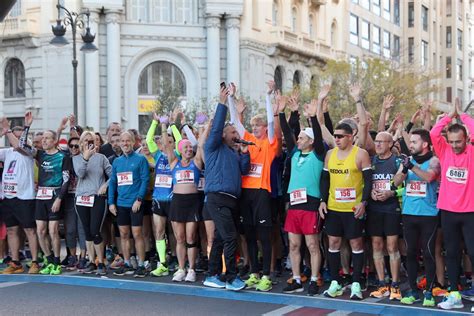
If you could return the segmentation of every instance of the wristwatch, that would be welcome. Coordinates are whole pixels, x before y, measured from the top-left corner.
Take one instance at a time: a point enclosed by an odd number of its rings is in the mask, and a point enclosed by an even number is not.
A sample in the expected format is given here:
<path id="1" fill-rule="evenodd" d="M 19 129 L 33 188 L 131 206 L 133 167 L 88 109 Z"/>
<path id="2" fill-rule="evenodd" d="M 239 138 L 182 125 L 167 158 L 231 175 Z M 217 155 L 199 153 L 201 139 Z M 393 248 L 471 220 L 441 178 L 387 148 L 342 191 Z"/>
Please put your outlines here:
<path id="1" fill-rule="evenodd" d="M 136 201 L 141 203 L 143 200 L 142 198 L 138 197 L 137 197 Z"/>

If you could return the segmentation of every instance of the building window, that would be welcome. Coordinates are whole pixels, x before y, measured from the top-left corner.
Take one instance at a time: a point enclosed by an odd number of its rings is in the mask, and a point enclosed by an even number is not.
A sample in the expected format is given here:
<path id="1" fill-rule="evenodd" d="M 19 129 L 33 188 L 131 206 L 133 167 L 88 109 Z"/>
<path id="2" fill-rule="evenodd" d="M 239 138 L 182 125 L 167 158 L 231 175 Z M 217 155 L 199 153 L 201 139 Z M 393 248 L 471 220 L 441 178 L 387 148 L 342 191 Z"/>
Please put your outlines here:
<path id="1" fill-rule="evenodd" d="M 141 72 L 138 85 L 139 95 L 148 96 L 152 95 L 157 96 L 165 92 L 164 90 L 170 87 L 177 87 L 182 97 L 186 95 L 186 83 L 185 78 L 181 70 L 172 63 L 164 61 L 158 61 L 150 64 Z"/>
<path id="2" fill-rule="evenodd" d="M 463 68 L 462 61 L 461 59 L 457 59 L 457 80 L 462 81 L 463 79 Z"/>
<path id="3" fill-rule="evenodd" d="M 413 2 L 409 2 L 408 5 L 408 27 L 413 27 L 414 25 L 414 18 L 415 20 L 414 13 L 414 4 Z"/>
<path id="4" fill-rule="evenodd" d="M 139 22 L 148 22 L 147 9 L 147 0 L 131 0 L 130 3 L 131 20 Z"/>
<path id="5" fill-rule="evenodd" d="M 463 90 L 461 89 L 457 89 L 457 96 L 459 99 L 461 106 L 462 109 L 463 107 Z"/>
<path id="6" fill-rule="evenodd" d="M 295 71 L 293 77 L 293 87 L 297 87 L 300 86 L 301 82 L 301 75 L 300 71 Z"/>
<path id="7" fill-rule="evenodd" d="M 311 13 L 309 16 L 308 25 L 309 30 L 308 31 L 310 38 L 314 39 L 315 38 L 314 21 L 314 17 Z"/>
<path id="8" fill-rule="evenodd" d="M 391 13 L 390 0 L 383 0 L 383 16 L 386 20 L 390 21 L 391 19 Z"/>
<path id="9" fill-rule="evenodd" d="M 452 101 L 452 87 L 447 87 L 446 90 L 446 102 L 451 103 Z"/>
<path id="10" fill-rule="evenodd" d="M 422 6 L 422 18 L 423 30 L 427 32 L 428 32 L 428 8 L 424 6 Z"/>
<path id="11" fill-rule="evenodd" d="M 447 26 L 446 29 L 446 48 L 451 48 L 452 46 L 452 31 L 451 26 Z"/>
<path id="12" fill-rule="evenodd" d="M 372 32 L 373 41 L 372 46 L 372 51 L 377 54 L 380 54 L 381 50 L 380 45 L 380 28 L 377 26 L 373 25 Z"/>
<path id="13" fill-rule="evenodd" d="M 380 0 L 372 0 L 372 12 L 377 15 L 380 16 L 381 12 L 380 4 Z"/>
<path id="14" fill-rule="evenodd" d="M 273 2 L 272 9 L 272 25 L 275 26 L 279 25 L 279 5 L 278 1 L 274 0 Z"/>
<path id="15" fill-rule="evenodd" d="M 275 88 L 280 91 L 282 91 L 283 78 L 282 75 L 282 70 L 280 66 L 277 66 L 275 70 L 274 75 Z"/>
<path id="16" fill-rule="evenodd" d="M 451 74 L 452 66 L 451 57 L 447 56 L 449 57 L 446 57 L 446 78 L 451 78 Z"/>
<path id="17" fill-rule="evenodd" d="M 463 33 L 459 28 L 457 31 L 457 46 L 458 50 L 462 51 L 463 42 L 462 37 Z"/>
<path id="18" fill-rule="evenodd" d="M 191 0 L 178 0 L 174 1 L 168 0 L 128 0 L 129 8 L 129 19 L 133 21 L 148 23 L 168 23 L 172 22 L 180 24 L 189 24 L 195 22 L 195 1 Z"/>
<path id="19" fill-rule="evenodd" d="M 193 1 L 191 0 L 177 0 L 175 1 L 176 11 L 175 10 L 176 14 L 175 20 L 177 23 L 184 24 L 192 23 L 193 21 Z"/>
<path id="20" fill-rule="evenodd" d="M 423 66 L 427 66 L 428 64 L 428 42 L 424 41 L 422 41 L 421 52 L 421 65 Z"/>
<path id="21" fill-rule="evenodd" d="M 396 25 L 400 25 L 400 0 L 394 0 L 394 22 Z"/>
<path id="22" fill-rule="evenodd" d="M 361 44 L 362 48 L 369 50 L 370 50 L 370 23 L 364 20 L 361 20 Z"/>
<path id="23" fill-rule="evenodd" d="M 413 63 L 414 61 L 414 39 L 415 38 L 412 37 L 408 38 L 408 61 L 409 63 Z"/>
<path id="24" fill-rule="evenodd" d="M 170 13 L 171 15 L 171 8 L 169 0 L 152 0 L 153 4 L 151 12 L 152 16 L 150 17 L 150 21 L 159 22 L 169 23 L 171 20 Z"/>
<path id="25" fill-rule="evenodd" d="M 358 4 L 359 2 L 359 0 L 352 0 L 352 3 Z"/>
<path id="26" fill-rule="evenodd" d="M 358 45 L 358 40 L 359 40 L 358 36 L 359 34 L 358 17 L 352 14 L 350 16 L 350 43 L 355 44 L 353 45 Z"/>
<path id="27" fill-rule="evenodd" d="M 22 5 L 21 7 L 22 2 L 21 0 L 17 0 L 13 7 L 11 9 L 9 15 L 9 17 L 13 17 L 11 18 L 17 17 L 21 15 L 21 13 Z"/>
<path id="28" fill-rule="evenodd" d="M 331 45 L 335 48 L 337 48 L 337 26 L 335 20 L 332 24 L 331 29 Z"/>
<path id="29" fill-rule="evenodd" d="M 368 10 L 370 10 L 370 0 L 360 0 L 361 4 L 362 7 Z"/>
<path id="30" fill-rule="evenodd" d="M 297 31 L 297 12 L 296 8 L 293 8 L 292 11 L 291 22 L 292 20 L 291 28 L 292 26 L 292 31 L 295 32 Z"/>
<path id="31" fill-rule="evenodd" d="M 392 56 L 397 60 L 399 60 L 400 54 L 400 37 L 396 35 L 394 35 L 393 38 L 393 47 Z"/>
<path id="32" fill-rule="evenodd" d="M 391 56 L 390 47 L 391 39 L 391 35 L 388 31 L 384 31 L 383 34 L 383 56 L 387 58 L 390 58 Z"/>
<path id="33" fill-rule="evenodd" d="M 25 71 L 24 67 L 22 63 L 19 59 L 13 58 L 7 62 L 5 69 L 4 78 L 4 98 L 18 98 L 25 97 Z"/>
<path id="34" fill-rule="evenodd" d="M 438 31 L 436 25 L 436 21 L 433 21 L 433 40 L 436 45 L 437 39 L 437 33 Z"/>
<path id="35" fill-rule="evenodd" d="M 446 14 L 447 16 L 451 16 L 452 12 L 452 0 L 446 0 Z"/>

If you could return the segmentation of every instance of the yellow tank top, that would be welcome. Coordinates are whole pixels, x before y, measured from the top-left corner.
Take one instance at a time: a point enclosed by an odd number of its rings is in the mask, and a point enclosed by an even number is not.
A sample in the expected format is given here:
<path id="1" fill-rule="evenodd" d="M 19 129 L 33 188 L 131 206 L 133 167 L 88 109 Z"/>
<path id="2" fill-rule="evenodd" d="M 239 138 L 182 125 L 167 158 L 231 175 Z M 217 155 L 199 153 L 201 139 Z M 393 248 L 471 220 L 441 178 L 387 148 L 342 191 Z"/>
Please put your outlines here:
<path id="1" fill-rule="evenodd" d="M 358 168 L 356 162 L 356 157 L 360 147 L 354 146 L 347 157 L 343 160 L 338 159 L 337 155 L 339 150 L 336 147 L 332 152 L 328 161 L 328 168 L 330 175 L 330 185 L 329 192 L 328 209 L 340 212 L 353 212 L 353 207 L 360 203 L 362 197 L 363 183 L 363 177 L 362 173 Z"/>

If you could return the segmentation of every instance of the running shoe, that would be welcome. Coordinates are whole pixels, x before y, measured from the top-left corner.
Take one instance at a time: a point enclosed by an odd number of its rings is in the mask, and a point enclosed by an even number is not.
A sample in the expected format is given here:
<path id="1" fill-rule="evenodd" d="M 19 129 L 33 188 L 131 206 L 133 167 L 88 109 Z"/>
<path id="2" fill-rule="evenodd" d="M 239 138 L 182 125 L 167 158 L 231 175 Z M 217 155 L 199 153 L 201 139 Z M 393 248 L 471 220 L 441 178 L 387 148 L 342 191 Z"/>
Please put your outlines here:
<path id="1" fill-rule="evenodd" d="M 390 289 L 390 295 L 389 299 L 392 300 L 399 300 L 399 302 L 402 298 L 401 292 L 399 287 L 392 286 Z"/>
<path id="2" fill-rule="evenodd" d="M 130 266 L 134 269 L 136 270 L 138 267 L 138 262 L 136 257 L 135 256 L 131 256 L 130 259 Z"/>
<path id="3" fill-rule="evenodd" d="M 17 265 L 12 261 L 11 261 L 8 263 L 8 267 L 4 269 L 2 273 L 5 274 L 17 274 L 24 273 L 25 270 L 24 269 L 22 264 Z"/>
<path id="4" fill-rule="evenodd" d="M 50 263 L 51 264 L 48 264 L 41 269 L 39 273 L 45 275 L 49 275 L 54 267 L 54 264 Z"/>
<path id="5" fill-rule="evenodd" d="M 62 269 L 61 265 L 57 264 L 59 265 L 53 265 L 53 267 L 50 272 L 50 275 L 60 275 L 62 273 Z"/>
<path id="6" fill-rule="evenodd" d="M 343 289 L 350 288 L 351 284 L 353 283 L 352 280 L 352 276 L 349 274 L 343 274 L 341 277 L 341 285 Z"/>
<path id="7" fill-rule="evenodd" d="M 160 263 L 159 263 L 156 269 L 150 272 L 151 276 L 157 277 L 168 276 L 169 274 L 169 270 L 164 264 Z"/>
<path id="8" fill-rule="evenodd" d="M 185 282 L 195 282 L 196 280 L 196 273 L 194 269 L 188 269 L 188 271 L 185 278 Z"/>
<path id="9" fill-rule="evenodd" d="M 305 291 L 301 283 L 298 283 L 294 278 L 291 283 L 286 286 L 283 290 L 283 293 L 289 294 L 293 293 L 297 293 Z"/>
<path id="10" fill-rule="evenodd" d="M 264 275 L 260 280 L 260 281 L 255 287 L 256 290 L 258 291 L 267 292 L 271 290 L 272 288 L 272 283 L 271 279 L 267 276 Z"/>
<path id="11" fill-rule="evenodd" d="M 449 294 L 448 290 L 443 287 L 442 287 L 439 285 L 432 289 L 432 295 L 436 297 L 443 297 L 448 295 Z"/>
<path id="12" fill-rule="evenodd" d="M 470 301 L 474 301 L 474 287 L 471 287 L 471 289 L 463 291 L 461 293 L 462 298 L 463 298 Z"/>
<path id="13" fill-rule="evenodd" d="M 410 305 L 414 304 L 415 302 L 419 302 L 420 300 L 418 293 L 411 290 L 409 290 L 406 294 L 401 300 L 401 304 Z"/>
<path id="14" fill-rule="evenodd" d="M 391 292 L 388 286 L 384 285 L 383 286 L 379 286 L 376 290 L 370 293 L 370 297 L 376 298 L 380 299 L 381 298 L 390 296 L 390 292 Z"/>
<path id="15" fill-rule="evenodd" d="M 226 283 L 221 281 L 219 277 L 220 276 L 214 275 L 216 276 L 209 276 L 204 280 L 203 285 L 208 287 L 215 288 L 226 288 Z"/>
<path id="16" fill-rule="evenodd" d="M 307 295 L 309 296 L 313 296 L 317 295 L 319 291 L 319 287 L 316 281 L 310 281 L 308 288 Z"/>
<path id="17" fill-rule="evenodd" d="M 77 260 L 76 256 L 69 256 L 68 258 L 68 262 L 66 266 L 65 265 L 66 270 L 67 270 L 71 271 L 76 269 L 77 263 L 78 260 Z"/>
<path id="18" fill-rule="evenodd" d="M 105 265 L 103 263 L 99 263 L 98 267 L 97 268 L 96 273 L 98 276 L 102 276 L 107 274 L 107 271 Z"/>
<path id="19" fill-rule="evenodd" d="M 245 282 L 246 286 L 248 289 L 255 288 L 257 288 L 256 287 L 260 281 L 260 279 L 257 274 L 252 273 L 249 277 Z"/>
<path id="20" fill-rule="evenodd" d="M 350 299 L 361 300 L 363 299 L 363 295 L 362 293 L 360 284 L 357 282 L 353 282 L 351 286 L 351 290 Z"/>
<path id="21" fill-rule="evenodd" d="M 433 293 L 429 291 L 425 291 L 424 295 L 423 306 L 426 307 L 434 307 L 436 304 L 435 300 L 432 294 Z"/>
<path id="22" fill-rule="evenodd" d="M 134 272 L 133 268 L 126 264 L 124 264 L 124 265 L 115 271 L 114 272 L 113 274 L 117 276 L 123 276 L 127 274 L 133 274 Z"/>
<path id="23" fill-rule="evenodd" d="M 464 308 L 461 295 L 458 291 L 451 291 L 448 296 L 447 295 L 443 301 L 444 302 L 439 303 L 437 306 L 442 309 L 448 310 L 453 309 L 460 309 Z"/>
<path id="24" fill-rule="evenodd" d="M 226 282 L 225 285 L 226 290 L 237 291 L 239 291 L 246 288 L 245 282 L 243 282 L 238 276 L 231 282 Z"/>
<path id="25" fill-rule="evenodd" d="M 78 263 L 77 266 L 77 270 L 82 273 L 87 267 L 87 260 L 84 258 L 80 258 Z"/>
<path id="26" fill-rule="evenodd" d="M 82 273 L 87 274 L 91 274 L 96 273 L 97 267 L 94 263 L 90 263 L 86 268 L 86 269 L 83 270 Z"/>
<path id="27" fill-rule="evenodd" d="M 343 294 L 343 290 L 342 287 L 337 281 L 333 280 L 330 285 L 328 289 L 329 290 L 324 291 L 323 294 L 324 296 L 334 298 Z"/>
<path id="28" fill-rule="evenodd" d="M 180 282 L 184 281 L 186 277 L 186 273 L 184 269 L 178 269 L 174 274 L 172 280 L 174 282 Z"/>
<path id="29" fill-rule="evenodd" d="M 422 276 L 417 283 L 417 285 L 418 289 L 423 290 L 426 288 L 427 284 L 427 280 L 425 276 Z"/>
<path id="30" fill-rule="evenodd" d="M 28 274 L 38 274 L 40 270 L 40 268 L 38 264 L 39 263 L 33 262 L 32 262 L 28 271 Z"/>
<path id="31" fill-rule="evenodd" d="M 67 256 L 61 261 L 60 265 L 65 268 L 66 266 L 67 268 L 70 258 L 71 257 L 73 256 L 70 255 L 68 256 Z"/>
<path id="32" fill-rule="evenodd" d="M 200 260 L 197 260 L 195 270 L 196 272 L 200 273 L 204 272 L 208 270 L 208 261 L 207 257 L 202 256 L 198 259 Z"/>
<path id="33" fill-rule="evenodd" d="M 108 262 L 112 262 L 114 259 L 114 254 L 112 249 L 111 248 L 107 248 L 105 254 L 106 252 L 106 259 Z"/>
<path id="34" fill-rule="evenodd" d="M 114 260 L 112 262 L 109 267 L 113 270 L 117 270 L 124 266 L 124 262 L 123 258 L 119 255 L 116 255 Z"/>
<path id="35" fill-rule="evenodd" d="M 144 266 L 142 265 L 140 266 L 138 266 L 133 276 L 136 278 L 144 278 L 146 275 L 146 270 Z"/>

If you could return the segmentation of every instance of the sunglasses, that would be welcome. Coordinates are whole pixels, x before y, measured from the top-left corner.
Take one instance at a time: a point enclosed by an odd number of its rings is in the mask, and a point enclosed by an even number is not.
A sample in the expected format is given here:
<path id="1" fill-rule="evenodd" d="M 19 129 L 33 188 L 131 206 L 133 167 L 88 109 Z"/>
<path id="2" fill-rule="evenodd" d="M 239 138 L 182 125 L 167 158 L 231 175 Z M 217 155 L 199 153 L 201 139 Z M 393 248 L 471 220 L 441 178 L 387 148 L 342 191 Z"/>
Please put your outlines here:
<path id="1" fill-rule="evenodd" d="M 77 144 L 73 144 L 75 145 L 69 145 L 69 148 L 71 149 L 75 148 L 73 149 L 79 149 L 79 145 Z"/>
<path id="2" fill-rule="evenodd" d="M 350 136 L 347 134 L 334 134 L 334 138 L 339 139 L 341 139 L 347 136 Z"/>

